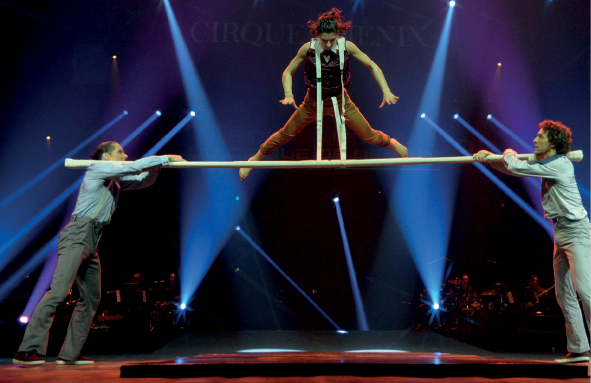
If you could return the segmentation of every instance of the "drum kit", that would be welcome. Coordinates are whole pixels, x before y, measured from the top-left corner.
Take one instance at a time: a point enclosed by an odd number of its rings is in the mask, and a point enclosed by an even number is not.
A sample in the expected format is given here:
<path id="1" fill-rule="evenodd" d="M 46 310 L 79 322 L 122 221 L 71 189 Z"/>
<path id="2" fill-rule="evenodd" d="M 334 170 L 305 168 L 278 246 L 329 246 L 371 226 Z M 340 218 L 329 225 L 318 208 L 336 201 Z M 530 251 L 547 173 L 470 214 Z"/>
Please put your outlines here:
<path id="1" fill-rule="evenodd" d="M 449 320 L 446 321 L 450 329 L 460 329 L 471 324 L 487 328 L 491 328 L 501 323 L 507 323 L 506 317 L 511 317 L 518 313 L 520 303 L 525 302 L 526 299 L 524 286 L 516 286 L 503 283 L 496 283 L 492 285 L 486 290 L 479 294 L 474 291 L 471 287 L 462 286 L 463 279 L 456 278 L 447 281 L 452 287 L 448 292 L 442 293 L 448 298 L 444 300 L 444 306 L 447 310 Z"/>

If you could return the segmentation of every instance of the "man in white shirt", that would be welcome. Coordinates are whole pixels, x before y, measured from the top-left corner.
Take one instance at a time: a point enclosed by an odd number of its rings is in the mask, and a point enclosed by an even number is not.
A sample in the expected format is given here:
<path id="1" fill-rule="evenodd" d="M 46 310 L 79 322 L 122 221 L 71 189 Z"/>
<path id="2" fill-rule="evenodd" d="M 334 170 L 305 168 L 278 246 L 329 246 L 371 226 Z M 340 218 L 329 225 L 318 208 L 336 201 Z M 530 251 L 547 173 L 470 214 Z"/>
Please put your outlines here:
<path id="1" fill-rule="evenodd" d="M 534 141 L 537 160 L 530 162 L 517 159 L 515 150 L 509 149 L 505 150 L 502 162 L 490 163 L 494 168 L 510 175 L 519 176 L 542 177 L 542 203 L 545 213 L 545 219 L 552 219 L 554 231 L 554 250 L 553 261 L 556 297 L 565 317 L 568 353 L 564 358 L 555 359 L 559 363 L 568 363 L 590 361 L 589 342 L 585 330 L 583 315 L 580 310 L 577 293 L 581 299 L 588 328 L 590 324 L 591 288 L 591 225 L 582 203 L 575 178 L 573 165 L 566 155 L 570 150 L 572 138 L 571 130 L 559 122 L 545 120 L 539 124 L 540 129 Z M 482 150 L 472 156 L 479 161 L 485 161 L 490 152 Z"/>
<path id="2" fill-rule="evenodd" d="M 160 167 L 172 162 L 185 161 L 177 154 L 144 158 L 125 165 L 116 165 L 112 163 L 94 163 L 87 170 L 81 185 L 75 209 L 69 224 L 61 231 L 58 242 L 58 261 L 50 288 L 36 307 L 27 326 L 21 345 L 13 359 L 13 363 L 23 365 L 37 365 L 46 363 L 40 356 L 45 356 L 49 334 L 56 308 L 65 298 L 72 285 L 76 281 L 80 296 L 69 324 L 66 337 L 56 363 L 70 365 L 92 364 L 94 362 L 79 354 L 90 330 L 92 320 L 100 302 L 100 263 L 97 248 L 104 226 L 108 224 L 116 207 L 121 190 L 134 190 L 150 186 L 155 182 Z M 127 157 L 119 143 L 109 141 L 99 145 L 92 155 L 91 159 L 109 161 L 125 161 Z"/>

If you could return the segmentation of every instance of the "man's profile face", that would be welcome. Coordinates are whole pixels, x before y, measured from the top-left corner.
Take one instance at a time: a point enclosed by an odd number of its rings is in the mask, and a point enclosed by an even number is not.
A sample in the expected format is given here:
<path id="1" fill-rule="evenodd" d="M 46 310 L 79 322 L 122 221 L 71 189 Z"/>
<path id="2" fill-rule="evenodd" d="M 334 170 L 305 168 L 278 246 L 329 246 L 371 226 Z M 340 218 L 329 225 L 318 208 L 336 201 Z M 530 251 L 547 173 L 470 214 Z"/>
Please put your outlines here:
<path id="1" fill-rule="evenodd" d="M 541 129 L 540 129 L 537 136 L 533 141 L 535 144 L 535 155 L 546 157 L 553 148 L 553 146 L 548 139 L 548 133 Z"/>
<path id="2" fill-rule="evenodd" d="M 125 161 L 128 157 L 125 153 L 122 147 L 117 143 L 114 144 L 115 148 L 114 149 L 107 153 L 103 153 L 103 160 L 112 161 Z"/>

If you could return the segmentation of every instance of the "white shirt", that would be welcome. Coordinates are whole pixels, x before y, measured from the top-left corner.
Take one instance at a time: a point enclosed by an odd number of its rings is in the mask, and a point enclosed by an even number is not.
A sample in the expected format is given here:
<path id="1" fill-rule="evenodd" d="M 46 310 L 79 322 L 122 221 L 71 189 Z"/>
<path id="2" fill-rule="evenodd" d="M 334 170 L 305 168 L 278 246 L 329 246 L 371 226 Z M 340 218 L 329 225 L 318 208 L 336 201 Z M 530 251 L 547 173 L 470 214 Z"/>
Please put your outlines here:
<path id="1" fill-rule="evenodd" d="M 564 217 L 570 220 L 580 220 L 587 217 L 587 213 L 583 205 L 574 174 L 574 168 L 570 160 L 564 154 L 556 154 L 550 157 L 535 161 L 529 162 L 517 159 L 514 153 L 510 152 L 503 155 L 503 162 L 507 170 L 517 175 L 535 177 L 542 177 L 542 204 L 545 214 L 545 219 L 554 219 L 560 217 Z"/>
<path id="2" fill-rule="evenodd" d="M 75 209 L 72 215 L 74 216 L 91 217 L 98 205 L 104 194 L 108 190 L 103 206 L 99 210 L 96 216 L 96 221 L 104 225 L 108 224 L 115 209 L 119 198 L 119 194 L 121 190 L 134 190 L 144 188 L 152 185 L 155 181 L 158 175 L 158 169 L 164 165 L 168 165 L 169 161 L 167 156 L 155 156 L 141 159 L 125 165 L 117 165 L 110 163 L 93 163 L 87 170 L 81 185 Z"/>

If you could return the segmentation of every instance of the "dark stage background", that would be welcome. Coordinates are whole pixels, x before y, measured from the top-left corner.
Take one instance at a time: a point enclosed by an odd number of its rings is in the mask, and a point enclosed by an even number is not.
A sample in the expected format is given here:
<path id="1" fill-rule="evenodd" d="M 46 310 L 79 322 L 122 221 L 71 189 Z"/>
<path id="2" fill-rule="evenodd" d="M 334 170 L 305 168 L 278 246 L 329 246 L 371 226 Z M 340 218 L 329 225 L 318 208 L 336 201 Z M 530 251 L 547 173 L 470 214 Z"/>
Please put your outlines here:
<path id="1" fill-rule="evenodd" d="M 370 330 L 406 329 L 416 321 L 415 308 L 424 285 L 402 228 L 408 223 L 395 218 L 401 202 L 391 199 L 395 182 L 410 172 L 437 175 L 452 167 L 457 170 L 457 196 L 450 203 L 453 213 L 448 244 L 436 257 L 452 279 L 468 272 L 475 287 L 482 292 L 495 283 L 527 283 L 531 274 L 539 274 L 542 287 L 552 286 L 552 238 L 527 214 L 471 164 L 396 168 L 312 170 L 254 170 L 235 200 L 215 212 L 221 216 L 239 213 L 229 226 L 239 225 L 341 328 L 357 329 L 357 317 L 333 198 L 338 195 Z M 160 1 L 0 1 L 0 29 L 4 37 L 0 86 L 0 199 L 5 199 L 125 109 L 130 114 L 75 156 L 86 159 L 99 141 L 122 140 L 158 108 L 163 115 L 125 148 L 131 158 L 139 158 L 190 112 L 165 11 Z M 351 64 L 353 82 L 348 92 L 372 126 L 408 143 L 448 8 L 447 2 L 434 0 L 346 1 L 175 1 L 171 3 L 229 154 L 210 146 L 206 158 L 248 159 L 271 133 L 282 127 L 293 111 L 277 102 L 283 97 L 281 74 L 302 44 L 312 38 L 304 24 L 334 6 L 340 8 L 355 27 L 345 35 L 379 65 L 399 103 L 378 110 L 382 95 L 370 72 L 354 59 Z M 581 149 L 588 158 L 574 167 L 578 182 L 588 190 L 590 185 L 589 1 L 545 1 L 481 0 L 458 2 L 453 16 L 438 124 L 471 153 L 486 148 L 451 117 L 457 113 L 500 148 L 521 149 L 485 118 L 489 112 L 529 142 L 537 135 L 537 123 L 547 118 L 562 121 L 574 131 L 574 149 Z M 335 328 L 241 236 L 232 230 L 206 263 L 208 268 L 191 302 L 196 323 L 204 329 L 296 329 L 327 330 Z M 186 222 L 187 198 L 202 199 L 200 184 L 190 184 L 184 178 L 190 172 L 205 176 L 194 170 L 163 170 L 156 184 L 148 189 L 124 194 L 100 244 L 104 291 L 114 290 L 140 271 L 147 282 L 165 280 L 171 272 L 180 272 L 183 244 L 179 234 Z M 4 242 L 84 172 L 60 168 L 0 211 L 0 229 Z M 33 235 L 0 273 L 0 283 L 7 280 L 44 244 L 58 232 L 75 200 L 60 203 L 34 227 Z M 0 298 L 0 320 L 10 324 L 21 313 L 42 269 L 38 267 Z M 268 160 L 302 160 L 315 158 L 315 129 L 309 126 L 297 138 L 276 151 Z M 159 153 L 176 153 L 193 162 L 206 157 L 189 122 Z M 388 149 L 369 146 L 348 130 L 348 158 L 378 158 L 394 156 Z M 438 138 L 432 153 L 410 146 L 410 156 L 434 157 L 460 155 L 445 140 Z M 539 207 L 539 198 L 532 198 L 521 181 L 499 174 L 500 178 L 533 207 Z M 325 123 L 325 147 L 334 153 L 337 148 L 334 123 Z M 294 76 L 294 95 L 299 104 L 305 92 L 302 67 Z M 182 278 L 200 278 L 201 271 L 183 270 Z M 442 217 L 434 216 L 421 223 L 427 227 Z M 236 170 L 218 170 L 222 174 L 238 175 Z M 501 77 L 494 77 L 501 61 Z"/>

